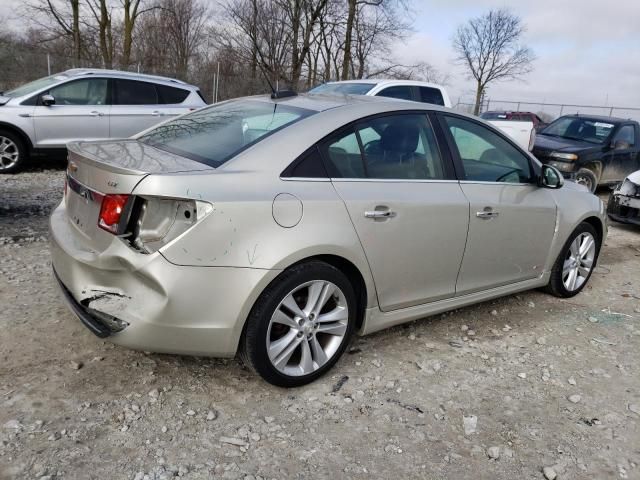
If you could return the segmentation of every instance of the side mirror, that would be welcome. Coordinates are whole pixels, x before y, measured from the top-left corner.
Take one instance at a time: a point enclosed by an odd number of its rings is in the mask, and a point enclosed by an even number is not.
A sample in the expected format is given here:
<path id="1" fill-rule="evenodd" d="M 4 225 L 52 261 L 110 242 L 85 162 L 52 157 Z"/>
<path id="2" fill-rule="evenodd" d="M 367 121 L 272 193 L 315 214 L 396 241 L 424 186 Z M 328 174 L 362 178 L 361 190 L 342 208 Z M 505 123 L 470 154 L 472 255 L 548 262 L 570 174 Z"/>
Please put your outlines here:
<path id="1" fill-rule="evenodd" d="M 630 146 L 626 141 L 622 140 L 616 140 L 611 144 L 611 148 L 615 150 L 621 150 L 630 148 Z"/>
<path id="2" fill-rule="evenodd" d="M 564 184 L 564 179 L 560 171 L 554 167 L 549 165 L 543 164 L 542 167 L 541 174 L 539 178 L 539 185 L 545 188 L 556 189 L 561 188 Z"/>
<path id="3" fill-rule="evenodd" d="M 55 99 L 52 95 L 46 94 L 41 96 L 41 101 L 44 106 L 48 106 L 47 107 L 55 104 Z"/>

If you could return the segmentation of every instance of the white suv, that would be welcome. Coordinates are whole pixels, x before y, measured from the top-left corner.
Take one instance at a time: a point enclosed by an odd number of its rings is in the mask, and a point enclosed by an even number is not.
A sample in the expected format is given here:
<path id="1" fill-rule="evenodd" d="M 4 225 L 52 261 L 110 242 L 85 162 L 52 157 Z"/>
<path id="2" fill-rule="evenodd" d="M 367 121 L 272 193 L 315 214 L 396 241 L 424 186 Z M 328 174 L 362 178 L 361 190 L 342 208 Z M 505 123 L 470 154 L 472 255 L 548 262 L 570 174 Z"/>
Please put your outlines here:
<path id="1" fill-rule="evenodd" d="M 0 173 L 13 173 L 24 165 L 30 155 L 60 153 L 70 141 L 129 137 L 171 117 L 205 106 L 205 102 L 197 87 L 175 79 L 120 71 L 96 69 L 74 69 L 37 80 L 10 91 L 0 94 Z"/>
<path id="2" fill-rule="evenodd" d="M 436 84 L 425 82 L 409 80 L 375 79 L 362 79 L 360 80 L 354 80 L 331 82 L 320 85 L 310 90 L 309 93 L 318 94 L 336 94 L 382 96 L 387 97 L 433 104 L 451 108 L 451 103 L 449 97 L 444 87 Z"/>

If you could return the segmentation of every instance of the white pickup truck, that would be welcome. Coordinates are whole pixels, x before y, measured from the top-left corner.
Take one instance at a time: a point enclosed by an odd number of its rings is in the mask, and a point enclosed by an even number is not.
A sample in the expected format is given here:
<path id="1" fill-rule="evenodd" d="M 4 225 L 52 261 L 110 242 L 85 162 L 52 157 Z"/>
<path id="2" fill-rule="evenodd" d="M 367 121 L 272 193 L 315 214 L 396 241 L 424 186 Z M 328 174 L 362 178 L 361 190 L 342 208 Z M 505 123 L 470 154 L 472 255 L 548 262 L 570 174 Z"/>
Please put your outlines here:
<path id="1" fill-rule="evenodd" d="M 514 120 L 488 120 L 488 122 L 507 134 L 520 146 L 524 149 L 531 151 L 533 148 L 535 141 L 536 131 L 533 122 Z"/>
<path id="2" fill-rule="evenodd" d="M 380 96 L 429 103 L 451 108 L 451 104 L 448 94 L 444 86 L 425 82 L 409 80 L 381 79 L 362 79 L 324 83 L 312 89 L 308 93 L 341 94 L 357 94 L 371 96 Z M 535 140 L 535 131 L 534 124 L 528 121 L 502 120 L 489 120 L 489 123 L 506 133 L 520 146 L 526 150 L 531 151 Z"/>

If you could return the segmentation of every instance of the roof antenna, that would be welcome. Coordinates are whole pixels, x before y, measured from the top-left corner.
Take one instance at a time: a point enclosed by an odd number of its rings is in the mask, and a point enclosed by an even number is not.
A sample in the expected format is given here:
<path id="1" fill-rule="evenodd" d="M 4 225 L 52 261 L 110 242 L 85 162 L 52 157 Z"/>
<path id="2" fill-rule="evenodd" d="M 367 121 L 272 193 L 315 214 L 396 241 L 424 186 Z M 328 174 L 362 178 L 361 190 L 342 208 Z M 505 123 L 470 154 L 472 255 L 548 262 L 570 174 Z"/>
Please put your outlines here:
<path id="1" fill-rule="evenodd" d="M 297 96 L 296 92 L 292 90 L 276 90 L 273 86 L 266 73 L 262 66 L 263 65 L 259 65 L 260 70 L 268 84 L 271 90 L 271 99 L 277 99 Z"/>

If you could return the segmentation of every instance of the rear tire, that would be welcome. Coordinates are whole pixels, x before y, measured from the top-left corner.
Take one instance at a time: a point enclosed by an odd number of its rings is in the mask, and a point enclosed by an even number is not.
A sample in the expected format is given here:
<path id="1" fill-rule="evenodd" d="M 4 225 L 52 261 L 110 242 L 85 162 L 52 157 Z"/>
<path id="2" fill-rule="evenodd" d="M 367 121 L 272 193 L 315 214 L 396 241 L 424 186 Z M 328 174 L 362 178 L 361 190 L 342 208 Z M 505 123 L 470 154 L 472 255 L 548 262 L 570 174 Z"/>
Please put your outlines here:
<path id="1" fill-rule="evenodd" d="M 313 261 L 297 265 L 283 272 L 268 286 L 258 299 L 249 315 L 241 341 L 239 354 L 243 363 L 271 384 L 282 387 L 295 387 L 307 384 L 315 380 L 331 369 L 347 348 L 355 327 L 357 311 L 356 297 L 352 286 L 348 279 L 341 271 L 330 265 L 319 261 Z"/>
<path id="2" fill-rule="evenodd" d="M 15 173 L 22 169 L 26 165 L 28 158 L 28 154 L 26 146 L 20 137 L 12 131 L 0 129 L 0 173 Z"/>
<path id="3" fill-rule="evenodd" d="M 586 168 L 581 168 L 576 174 L 575 178 L 576 182 L 587 187 L 594 194 L 598 185 L 598 180 L 594 172 Z"/>
<path id="4" fill-rule="evenodd" d="M 569 237 L 552 268 L 550 279 L 544 290 L 548 293 L 561 298 L 569 298 L 578 294 L 586 285 L 595 267 L 601 246 L 601 241 L 595 229 L 590 223 L 582 222 Z M 588 242 L 590 238 L 594 242 L 591 248 Z"/>

